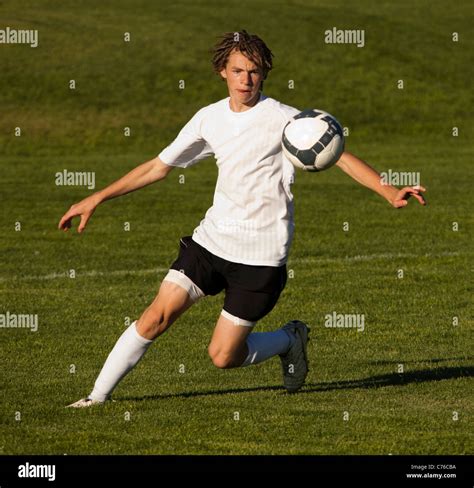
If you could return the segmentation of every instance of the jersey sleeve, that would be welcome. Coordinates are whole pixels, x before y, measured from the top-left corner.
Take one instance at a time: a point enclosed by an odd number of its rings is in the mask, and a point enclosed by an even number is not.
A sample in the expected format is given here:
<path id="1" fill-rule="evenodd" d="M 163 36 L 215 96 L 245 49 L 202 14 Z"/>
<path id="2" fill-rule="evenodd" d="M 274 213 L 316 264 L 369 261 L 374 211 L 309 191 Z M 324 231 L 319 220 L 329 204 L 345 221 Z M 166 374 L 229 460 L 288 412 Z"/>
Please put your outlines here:
<path id="1" fill-rule="evenodd" d="M 174 141 L 161 152 L 158 156 L 165 164 L 172 166 L 184 168 L 191 166 L 208 157 L 215 153 L 201 135 L 201 126 L 203 117 L 205 112 L 201 108 L 182 129 Z"/>
<path id="2" fill-rule="evenodd" d="M 280 109 L 284 115 L 284 119 L 285 118 L 287 122 L 293 118 L 291 117 L 293 117 L 301 112 L 302 111 L 294 107 L 283 104 L 280 103 Z"/>

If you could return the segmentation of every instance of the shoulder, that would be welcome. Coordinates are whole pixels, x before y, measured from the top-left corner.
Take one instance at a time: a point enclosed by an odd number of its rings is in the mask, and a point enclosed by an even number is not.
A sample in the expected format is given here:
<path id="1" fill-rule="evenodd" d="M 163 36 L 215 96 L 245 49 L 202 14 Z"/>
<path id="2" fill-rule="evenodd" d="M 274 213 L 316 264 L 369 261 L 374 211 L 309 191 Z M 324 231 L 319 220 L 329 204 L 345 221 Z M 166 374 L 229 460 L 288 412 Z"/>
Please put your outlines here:
<path id="1" fill-rule="evenodd" d="M 222 112 L 225 105 L 227 98 L 203 107 L 196 112 L 192 117 L 187 124 L 187 126 L 193 127 L 197 130 L 200 131 L 203 124 L 206 124 L 206 121 L 211 121 L 216 118 L 217 114 Z"/>
<path id="2" fill-rule="evenodd" d="M 286 121 L 290 120 L 294 116 L 301 112 L 301 110 L 291 106 L 285 104 L 273 98 L 269 97 L 265 97 L 263 101 L 267 107 L 267 109 L 275 113 L 275 115 L 279 116 Z"/>
<path id="3" fill-rule="evenodd" d="M 226 103 L 228 100 L 228 98 L 226 98 L 210 104 L 200 109 L 195 113 L 194 117 L 199 118 L 204 118 L 210 115 L 215 115 L 216 112 L 220 112 L 224 110 Z"/>

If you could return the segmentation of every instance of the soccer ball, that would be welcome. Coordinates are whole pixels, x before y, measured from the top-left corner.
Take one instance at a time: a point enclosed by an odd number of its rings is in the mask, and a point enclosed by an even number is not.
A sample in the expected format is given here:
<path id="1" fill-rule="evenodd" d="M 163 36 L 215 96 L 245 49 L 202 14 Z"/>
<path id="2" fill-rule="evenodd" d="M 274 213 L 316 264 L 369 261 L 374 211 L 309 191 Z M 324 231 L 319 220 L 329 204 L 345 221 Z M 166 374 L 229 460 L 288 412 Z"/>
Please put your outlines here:
<path id="1" fill-rule="evenodd" d="M 285 155 L 293 165 L 304 170 L 313 172 L 326 170 L 336 163 L 339 159 L 344 150 L 344 138 L 341 126 L 335 118 L 326 112 L 319 110 L 307 109 L 296 115 L 288 122 L 283 131 L 282 138 L 282 148 Z"/>

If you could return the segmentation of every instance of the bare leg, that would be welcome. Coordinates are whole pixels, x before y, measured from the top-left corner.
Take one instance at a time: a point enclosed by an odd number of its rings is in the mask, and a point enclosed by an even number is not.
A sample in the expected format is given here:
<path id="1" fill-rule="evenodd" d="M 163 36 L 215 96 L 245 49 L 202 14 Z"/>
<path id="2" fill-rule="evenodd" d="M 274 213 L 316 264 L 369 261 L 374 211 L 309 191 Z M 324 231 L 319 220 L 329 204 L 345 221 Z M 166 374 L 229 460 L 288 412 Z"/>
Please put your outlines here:
<path id="1" fill-rule="evenodd" d="M 215 366 L 219 368 L 234 368 L 242 365 L 248 354 L 248 348 L 246 342 L 247 337 L 252 331 L 252 326 L 246 326 L 236 325 L 231 320 L 221 315 L 218 320 L 208 349 L 209 354 Z"/>
<path id="2" fill-rule="evenodd" d="M 144 312 L 138 321 L 131 324 L 118 340 L 108 357 L 95 383 L 94 388 L 89 396 L 93 401 L 102 402 L 106 400 L 123 377 L 134 368 L 152 343 L 154 339 L 166 331 L 178 317 L 194 303 L 187 291 L 176 283 L 164 280 L 161 285 L 158 295 L 152 303 Z"/>
<path id="3" fill-rule="evenodd" d="M 147 339 L 152 340 L 165 332 L 179 316 L 183 313 L 194 303 L 185 289 L 175 283 L 168 281 L 163 281 L 157 296 L 152 303 L 142 314 L 136 325 L 137 331 L 141 336 Z"/>

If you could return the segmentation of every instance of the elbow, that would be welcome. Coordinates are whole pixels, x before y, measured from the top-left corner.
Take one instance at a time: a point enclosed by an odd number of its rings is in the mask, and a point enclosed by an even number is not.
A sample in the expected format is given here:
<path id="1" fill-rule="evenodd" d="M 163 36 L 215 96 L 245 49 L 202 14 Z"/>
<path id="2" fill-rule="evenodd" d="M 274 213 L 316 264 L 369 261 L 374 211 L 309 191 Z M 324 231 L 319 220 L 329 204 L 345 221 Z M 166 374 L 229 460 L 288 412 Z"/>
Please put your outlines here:
<path id="1" fill-rule="evenodd" d="M 174 167 L 166 164 L 157 157 L 153 161 L 152 159 L 153 165 L 153 172 L 156 179 L 156 181 L 165 179 L 170 172 L 174 169 Z"/>

